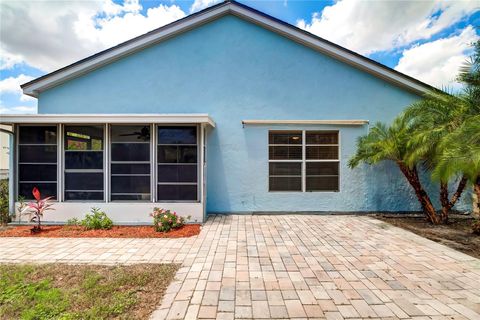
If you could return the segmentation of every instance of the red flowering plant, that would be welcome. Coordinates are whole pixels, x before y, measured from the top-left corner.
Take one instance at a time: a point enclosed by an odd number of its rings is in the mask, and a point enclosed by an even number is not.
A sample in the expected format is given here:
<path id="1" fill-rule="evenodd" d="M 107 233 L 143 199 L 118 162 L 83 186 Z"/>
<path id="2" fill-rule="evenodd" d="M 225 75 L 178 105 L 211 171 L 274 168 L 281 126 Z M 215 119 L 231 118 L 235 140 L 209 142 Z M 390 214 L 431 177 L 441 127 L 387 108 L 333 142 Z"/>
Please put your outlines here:
<path id="1" fill-rule="evenodd" d="M 54 210 L 52 207 L 54 203 L 50 200 L 54 197 L 47 197 L 43 199 L 41 198 L 41 194 L 38 188 L 34 187 L 32 191 L 33 197 L 34 195 L 35 200 L 28 203 L 22 211 L 22 214 L 26 214 L 31 215 L 30 222 L 37 224 L 31 229 L 32 233 L 39 232 L 41 231 L 41 220 L 45 211 L 50 210 Z"/>
<path id="2" fill-rule="evenodd" d="M 185 220 L 190 218 L 190 216 L 186 218 L 178 216 L 177 213 L 166 209 L 160 208 L 155 207 L 152 213 L 149 215 L 153 217 L 155 231 L 160 232 L 168 232 L 174 229 L 181 227 L 185 224 Z"/>

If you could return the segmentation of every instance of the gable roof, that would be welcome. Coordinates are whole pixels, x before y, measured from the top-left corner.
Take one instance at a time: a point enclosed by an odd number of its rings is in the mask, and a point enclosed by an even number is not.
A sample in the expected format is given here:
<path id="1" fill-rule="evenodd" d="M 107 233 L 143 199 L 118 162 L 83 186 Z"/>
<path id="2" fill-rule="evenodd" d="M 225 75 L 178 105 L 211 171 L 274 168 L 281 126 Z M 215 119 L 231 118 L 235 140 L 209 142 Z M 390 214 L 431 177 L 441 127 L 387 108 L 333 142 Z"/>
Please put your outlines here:
<path id="1" fill-rule="evenodd" d="M 40 93 L 74 78 L 78 77 L 109 63 L 190 30 L 229 14 L 233 15 L 277 33 L 290 39 L 369 73 L 415 93 L 422 94 L 436 88 L 352 51 L 310 33 L 297 27 L 247 6 L 232 0 L 228 0 L 198 12 L 139 36 L 93 55 L 21 85 L 24 94 L 35 97 Z"/>

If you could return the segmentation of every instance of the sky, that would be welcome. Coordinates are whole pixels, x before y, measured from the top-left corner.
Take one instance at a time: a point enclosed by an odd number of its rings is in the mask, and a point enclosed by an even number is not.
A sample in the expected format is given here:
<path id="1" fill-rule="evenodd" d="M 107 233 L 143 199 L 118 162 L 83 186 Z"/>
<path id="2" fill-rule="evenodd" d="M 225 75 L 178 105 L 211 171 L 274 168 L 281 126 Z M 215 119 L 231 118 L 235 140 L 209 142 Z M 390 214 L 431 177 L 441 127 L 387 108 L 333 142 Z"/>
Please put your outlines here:
<path id="1" fill-rule="evenodd" d="M 387 66 L 439 88 L 458 90 L 461 86 L 454 81 L 459 68 L 472 52 L 471 43 L 480 38 L 480 1 L 388 0 L 379 1 L 341 0 L 316 1 L 312 0 L 240 0 L 240 2 L 370 58 Z M 100 51 L 169 23 L 219 2 L 215 0 L 112 0 L 93 1 L 87 0 L 76 1 L 72 0 L 48 1 L 0 0 L 0 113 L 37 113 L 37 99 L 22 94 L 19 85 Z"/>

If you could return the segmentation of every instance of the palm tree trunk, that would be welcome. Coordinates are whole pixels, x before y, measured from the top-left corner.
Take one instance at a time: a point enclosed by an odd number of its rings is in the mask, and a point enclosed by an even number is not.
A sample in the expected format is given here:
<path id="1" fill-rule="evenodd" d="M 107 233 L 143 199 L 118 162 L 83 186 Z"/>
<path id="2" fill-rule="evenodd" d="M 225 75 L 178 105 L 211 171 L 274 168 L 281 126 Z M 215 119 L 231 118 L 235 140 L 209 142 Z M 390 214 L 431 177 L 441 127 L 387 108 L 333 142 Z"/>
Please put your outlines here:
<path id="1" fill-rule="evenodd" d="M 397 162 L 397 164 L 411 186 L 414 190 L 418 200 L 420 202 L 423 211 L 426 215 L 428 219 L 431 223 L 436 224 L 440 223 L 440 220 L 436 213 L 435 209 L 428 195 L 422 186 L 420 181 L 416 167 L 410 168 L 401 162 Z"/>
<path id="2" fill-rule="evenodd" d="M 475 198 L 473 206 L 474 206 L 473 211 L 477 218 L 480 218 L 480 176 L 478 176 L 473 186 Z"/>
<path id="3" fill-rule="evenodd" d="M 463 175 L 460 181 L 454 194 L 453 195 L 451 200 L 449 199 L 448 188 L 448 183 L 442 182 L 440 184 L 440 201 L 442 206 L 441 215 L 441 219 L 443 223 L 448 223 L 448 216 L 452 207 L 453 207 L 460 197 L 467 183 L 467 178 Z"/>

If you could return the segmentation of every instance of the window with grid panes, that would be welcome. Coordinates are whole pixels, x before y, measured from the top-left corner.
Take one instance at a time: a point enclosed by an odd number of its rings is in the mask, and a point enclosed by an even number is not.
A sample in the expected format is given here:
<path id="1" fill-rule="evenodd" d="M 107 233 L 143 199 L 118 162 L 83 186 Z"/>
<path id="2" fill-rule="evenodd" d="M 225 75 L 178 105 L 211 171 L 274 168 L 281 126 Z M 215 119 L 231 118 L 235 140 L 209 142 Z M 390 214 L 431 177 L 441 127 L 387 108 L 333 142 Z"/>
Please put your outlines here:
<path id="1" fill-rule="evenodd" d="M 269 131 L 269 191 L 304 191 L 308 192 L 317 191 L 339 191 L 339 156 L 338 131 L 302 130 L 296 131 Z"/>

